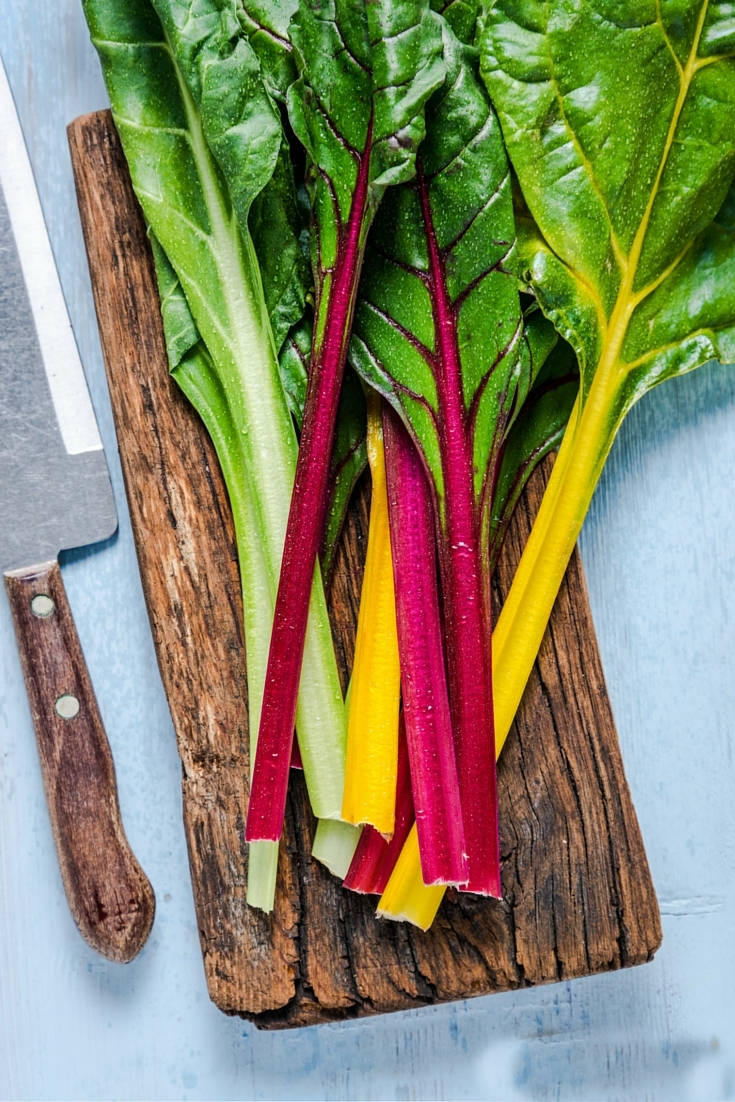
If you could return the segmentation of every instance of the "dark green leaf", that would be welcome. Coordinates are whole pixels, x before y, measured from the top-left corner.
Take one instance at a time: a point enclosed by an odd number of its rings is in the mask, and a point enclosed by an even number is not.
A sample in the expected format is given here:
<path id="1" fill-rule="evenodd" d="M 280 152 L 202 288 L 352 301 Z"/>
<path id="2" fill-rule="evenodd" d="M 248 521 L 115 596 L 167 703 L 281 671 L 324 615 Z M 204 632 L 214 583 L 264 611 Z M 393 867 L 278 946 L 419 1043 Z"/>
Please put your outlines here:
<path id="1" fill-rule="evenodd" d="M 485 9 L 480 35 L 483 74 L 501 121 L 505 140 L 529 214 L 519 225 L 519 271 L 533 290 L 543 311 L 575 349 L 580 371 L 580 389 L 541 506 L 495 630 L 496 713 L 507 730 L 518 705 L 594 490 L 620 423 L 636 399 L 661 380 L 688 371 L 713 358 L 728 362 L 735 351 L 735 244 L 727 219 L 715 220 L 731 188 L 735 169 L 735 49 L 731 4 L 691 0 L 493 0 Z"/>
<path id="2" fill-rule="evenodd" d="M 476 27 L 480 6 L 480 0 L 431 0 L 432 9 L 444 17 L 460 41 L 468 45 L 473 45 Z"/>
<path id="3" fill-rule="evenodd" d="M 444 76 L 439 23 L 423 0 L 400 0 L 389 5 L 341 0 L 323 0 L 315 4 L 300 3 L 292 21 L 290 32 L 300 78 L 289 90 L 288 105 L 292 127 L 307 151 L 311 167 L 309 182 L 317 232 L 312 243 L 318 293 L 323 276 L 333 269 L 352 210 L 361 164 L 368 158 L 366 214 L 362 237 L 386 186 L 409 178 L 413 174 L 416 149 L 424 134 L 423 107 L 430 94 L 441 84 Z"/>
<path id="4" fill-rule="evenodd" d="M 289 86 L 297 77 L 289 36 L 289 23 L 298 6 L 298 0 L 236 0 L 236 11 L 243 29 L 260 60 L 266 82 L 272 95 L 279 100 L 284 100 Z"/>

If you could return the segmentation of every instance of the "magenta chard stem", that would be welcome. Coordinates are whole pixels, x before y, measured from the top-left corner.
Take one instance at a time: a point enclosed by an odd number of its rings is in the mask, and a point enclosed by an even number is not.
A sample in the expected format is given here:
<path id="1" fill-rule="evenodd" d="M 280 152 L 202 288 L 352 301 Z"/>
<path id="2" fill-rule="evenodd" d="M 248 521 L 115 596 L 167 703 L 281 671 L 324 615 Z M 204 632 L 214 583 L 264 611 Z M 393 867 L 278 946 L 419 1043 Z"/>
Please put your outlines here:
<path id="1" fill-rule="evenodd" d="M 398 415 L 385 405 L 383 419 L 389 516 L 393 559 L 404 718 L 423 877 L 426 883 L 463 884 L 467 878 L 462 816 L 445 669 L 435 561 L 435 537 L 429 487 L 421 459 Z"/>
<path id="2" fill-rule="evenodd" d="M 497 797 L 491 668 L 490 575 L 481 553 L 480 508 L 475 498 L 470 413 L 466 410 L 462 387 L 462 368 L 458 344 L 456 309 L 449 296 L 443 256 L 437 242 L 426 181 L 417 162 L 417 181 L 428 247 L 428 285 L 432 303 L 436 335 L 437 370 L 436 374 L 444 490 L 443 502 L 438 504 L 439 555 L 442 585 L 450 700 L 455 737 L 457 766 L 470 877 L 465 890 L 500 897 Z"/>
<path id="3" fill-rule="evenodd" d="M 309 598 L 325 522 L 330 463 L 338 405 L 368 223 L 367 207 L 370 141 L 369 131 L 348 220 L 343 232 L 338 261 L 333 271 L 325 275 L 316 309 L 315 332 L 294 485 L 287 524 L 265 682 L 258 741 L 246 826 L 246 840 L 280 839 L 283 824 L 297 699 L 305 639 Z M 306 758 L 305 746 L 301 746 L 302 758 Z M 337 807 L 332 817 L 340 816 Z"/>

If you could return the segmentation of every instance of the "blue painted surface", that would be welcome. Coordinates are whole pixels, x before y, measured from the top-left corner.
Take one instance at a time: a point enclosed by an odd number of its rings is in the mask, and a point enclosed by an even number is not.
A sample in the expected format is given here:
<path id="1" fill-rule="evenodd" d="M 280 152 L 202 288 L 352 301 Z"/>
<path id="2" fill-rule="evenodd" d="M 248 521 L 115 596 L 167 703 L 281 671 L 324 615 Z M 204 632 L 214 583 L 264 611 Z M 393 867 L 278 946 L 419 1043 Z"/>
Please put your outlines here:
<path id="1" fill-rule="evenodd" d="M 110 461 L 121 522 L 119 536 L 102 548 L 66 557 L 64 575 L 116 761 L 122 806 L 129 836 L 158 893 L 158 914 L 150 941 L 137 961 L 123 968 L 97 958 L 78 937 L 63 897 L 46 815 L 33 737 L 6 601 L 0 598 L 0 1099 L 119 1099 L 417 1098 L 714 1100 L 735 1098 L 735 950 L 735 796 L 733 774 L 735 688 L 735 376 L 732 369 L 706 368 L 651 395 L 633 412 L 616 445 L 582 536 L 583 553 L 597 629 L 626 766 L 663 912 L 664 944 L 653 963 L 627 972 L 349 1024 L 269 1035 L 220 1014 L 207 999 L 197 938 L 180 813 L 179 768 L 171 725 L 156 669 L 126 509 L 66 146 L 65 126 L 75 115 L 104 106 L 106 98 L 77 0 L 48 4 L 3 0 L 0 46 L 20 110 L 63 283 Z"/>

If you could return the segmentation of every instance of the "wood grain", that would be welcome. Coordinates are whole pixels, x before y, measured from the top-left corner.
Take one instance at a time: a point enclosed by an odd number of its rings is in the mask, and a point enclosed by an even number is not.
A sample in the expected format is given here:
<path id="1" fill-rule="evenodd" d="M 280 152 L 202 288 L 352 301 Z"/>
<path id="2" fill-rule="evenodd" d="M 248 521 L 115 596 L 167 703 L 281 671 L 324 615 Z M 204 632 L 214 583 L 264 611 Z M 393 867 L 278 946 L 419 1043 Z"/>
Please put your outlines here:
<path id="1" fill-rule="evenodd" d="M 449 892 L 431 932 L 375 921 L 371 903 L 347 892 L 308 856 L 313 825 L 300 777 L 291 787 L 275 914 L 267 917 L 244 906 L 247 863 L 242 831 L 247 795 L 247 729 L 240 600 L 233 534 L 222 480 L 204 430 L 168 377 L 152 267 L 144 228 L 109 113 L 78 118 L 69 129 L 69 140 L 133 527 L 157 653 L 182 758 L 184 814 L 202 949 L 210 996 L 224 1011 L 250 1017 L 263 1027 L 282 1027 L 400 1009 L 632 965 L 650 959 L 662 937 L 657 904 L 624 774 L 604 682 L 579 559 L 572 561 L 513 732 L 502 757 L 499 780 L 504 899 L 499 903 Z M 330 592 L 337 651 L 344 675 L 351 659 L 366 527 L 368 489 L 363 484 L 348 519 Z M 541 493 L 543 472 L 530 488 L 506 548 L 497 579 L 503 591 Z"/>
<path id="2" fill-rule="evenodd" d="M 57 561 L 27 569 L 4 574 L 36 734 L 42 775 L 63 884 L 72 915 L 83 937 L 97 952 L 119 963 L 131 961 L 144 945 L 154 920 L 155 902 L 152 887 L 131 850 L 121 820 L 113 760 Z M 66 718 L 56 706 L 64 696 L 72 705 Z M 34 613 L 34 597 L 46 602 Z"/>

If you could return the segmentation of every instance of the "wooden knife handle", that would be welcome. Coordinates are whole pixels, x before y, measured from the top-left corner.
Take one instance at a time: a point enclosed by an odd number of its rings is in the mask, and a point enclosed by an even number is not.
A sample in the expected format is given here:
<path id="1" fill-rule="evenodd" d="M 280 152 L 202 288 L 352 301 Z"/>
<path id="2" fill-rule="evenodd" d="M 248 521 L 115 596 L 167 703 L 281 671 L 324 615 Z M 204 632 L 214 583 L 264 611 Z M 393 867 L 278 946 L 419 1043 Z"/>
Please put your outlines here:
<path id="1" fill-rule="evenodd" d="M 150 884 L 132 852 L 122 827 L 112 757 L 59 569 L 56 561 L 25 570 L 6 573 L 5 577 L 37 739 L 42 773 L 63 882 L 70 909 L 82 935 L 97 952 L 117 962 L 129 962 L 145 943 L 153 921 L 156 901 Z"/>

